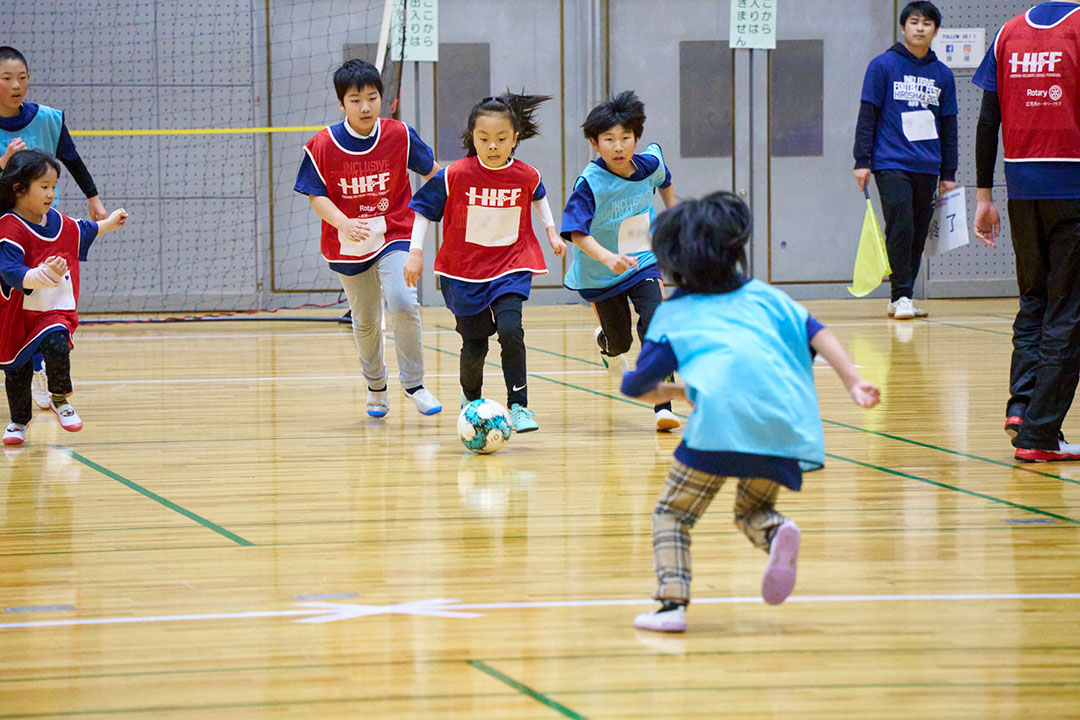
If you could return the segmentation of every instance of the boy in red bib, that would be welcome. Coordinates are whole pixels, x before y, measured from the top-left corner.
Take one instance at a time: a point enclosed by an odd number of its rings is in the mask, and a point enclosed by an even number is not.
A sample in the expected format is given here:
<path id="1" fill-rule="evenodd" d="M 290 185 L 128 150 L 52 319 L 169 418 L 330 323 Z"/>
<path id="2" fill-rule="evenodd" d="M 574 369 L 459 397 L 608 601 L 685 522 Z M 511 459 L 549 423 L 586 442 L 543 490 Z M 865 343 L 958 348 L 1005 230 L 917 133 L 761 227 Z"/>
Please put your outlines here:
<path id="1" fill-rule="evenodd" d="M 408 174 L 409 169 L 427 179 L 440 170 L 431 150 L 410 127 L 397 120 L 380 117 L 383 86 L 378 71 L 369 62 L 349 60 L 334 73 L 334 85 L 345 120 L 321 131 L 306 144 L 304 157 L 294 189 L 309 196 L 309 203 L 322 220 L 320 242 L 322 256 L 338 275 L 350 305 L 354 336 L 368 388 L 366 411 L 370 417 L 384 417 L 389 407 L 382 327 L 382 302 L 384 298 L 392 319 L 400 382 L 404 391 L 424 416 L 439 413 L 443 406 L 423 385 L 424 367 L 419 306 L 415 290 L 404 284 L 403 269 L 408 254 L 413 215 L 408 205 L 412 195 Z"/>

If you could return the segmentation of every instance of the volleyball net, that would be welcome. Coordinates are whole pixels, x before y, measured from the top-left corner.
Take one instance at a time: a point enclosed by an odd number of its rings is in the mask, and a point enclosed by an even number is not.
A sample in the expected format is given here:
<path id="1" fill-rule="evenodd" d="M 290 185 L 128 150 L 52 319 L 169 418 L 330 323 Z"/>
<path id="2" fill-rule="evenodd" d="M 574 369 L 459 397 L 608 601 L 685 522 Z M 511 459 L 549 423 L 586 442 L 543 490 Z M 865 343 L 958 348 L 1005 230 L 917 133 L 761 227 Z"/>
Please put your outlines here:
<path id="1" fill-rule="evenodd" d="M 343 118 L 331 80 L 334 70 L 347 59 L 363 58 L 383 68 L 383 115 L 397 111 L 401 65 L 387 50 L 403 31 L 409 0 L 177 0 L 165 3 L 152 0 L 10 0 L 0 8 L 0 23 L 10 30 L 8 42 L 27 56 L 31 76 L 27 101 L 62 109 L 68 128 L 108 210 L 123 207 L 130 213 L 127 226 L 96 241 L 82 270 L 81 313 L 192 316 L 341 302 L 340 285 L 319 254 L 319 221 L 304 196 L 292 191 L 306 141 L 318 130 Z M 86 197 L 65 171 L 58 189 L 60 210 L 73 217 L 87 217 Z"/>

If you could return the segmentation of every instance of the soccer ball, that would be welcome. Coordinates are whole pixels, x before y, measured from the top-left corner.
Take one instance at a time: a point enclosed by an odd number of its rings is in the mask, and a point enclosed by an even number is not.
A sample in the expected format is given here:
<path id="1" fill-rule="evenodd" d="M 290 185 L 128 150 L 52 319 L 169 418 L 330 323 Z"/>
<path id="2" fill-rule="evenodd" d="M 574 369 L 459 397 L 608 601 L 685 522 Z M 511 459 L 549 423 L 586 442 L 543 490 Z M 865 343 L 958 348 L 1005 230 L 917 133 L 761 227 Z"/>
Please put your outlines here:
<path id="1" fill-rule="evenodd" d="M 459 436 L 465 447 L 474 452 L 483 454 L 495 452 L 503 446 L 510 437 L 512 428 L 509 412 L 500 404 L 492 400 L 482 398 L 468 403 L 462 409 L 457 422 Z"/>

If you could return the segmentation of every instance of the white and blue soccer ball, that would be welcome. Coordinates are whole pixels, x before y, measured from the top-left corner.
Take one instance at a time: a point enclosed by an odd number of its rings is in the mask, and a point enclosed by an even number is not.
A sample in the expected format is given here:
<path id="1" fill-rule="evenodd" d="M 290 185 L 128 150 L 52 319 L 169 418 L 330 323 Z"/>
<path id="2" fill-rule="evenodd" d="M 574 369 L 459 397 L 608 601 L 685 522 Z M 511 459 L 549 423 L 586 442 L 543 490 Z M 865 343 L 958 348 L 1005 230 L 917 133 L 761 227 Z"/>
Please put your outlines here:
<path id="1" fill-rule="evenodd" d="M 510 437 L 512 430 L 511 418 L 505 407 L 495 401 L 481 398 L 468 403 L 462 409 L 457 422 L 459 436 L 465 447 L 474 452 L 483 454 L 492 453 L 500 449 Z"/>

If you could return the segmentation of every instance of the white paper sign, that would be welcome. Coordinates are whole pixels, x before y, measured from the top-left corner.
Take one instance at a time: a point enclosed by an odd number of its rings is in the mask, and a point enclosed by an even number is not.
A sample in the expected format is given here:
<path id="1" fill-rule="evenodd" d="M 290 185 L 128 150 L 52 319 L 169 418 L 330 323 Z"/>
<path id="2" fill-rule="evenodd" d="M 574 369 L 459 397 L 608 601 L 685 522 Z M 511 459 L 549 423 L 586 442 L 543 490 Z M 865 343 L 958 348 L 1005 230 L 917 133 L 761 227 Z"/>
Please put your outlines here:
<path id="1" fill-rule="evenodd" d="M 929 258 L 968 244 L 969 240 L 966 207 L 965 189 L 961 186 L 937 198 L 923 255 Z"/>
<path id="2" fill-rule="evenodd" d="M 729 42 L 732 49 L 743 48 L 776 49 L 777 7 L 779 0 L 730 0 L 730 23 Z"/>
<path id="3" fill-rule="evenodd" d="M 402 16 L 406 4 L 401 0 L 395 0 L 389 40 L 388 61 L 399 61 L 434 62 L 438 61 L 438 0 L 410 0 L 407 4 L 407 16 Z M 402 59 L 402 50 L 403 22 L 405 24 L 404 31 L 405 51 Z"/>
<path id="4" fill-rule="evenodd" d="M 980 64 L 985 53 L 985 28 L 967 28 L 965 29 L 941 29 L 933 41 L 931 48 L 939 60 L 951 68 L 977 68 Z"/>

